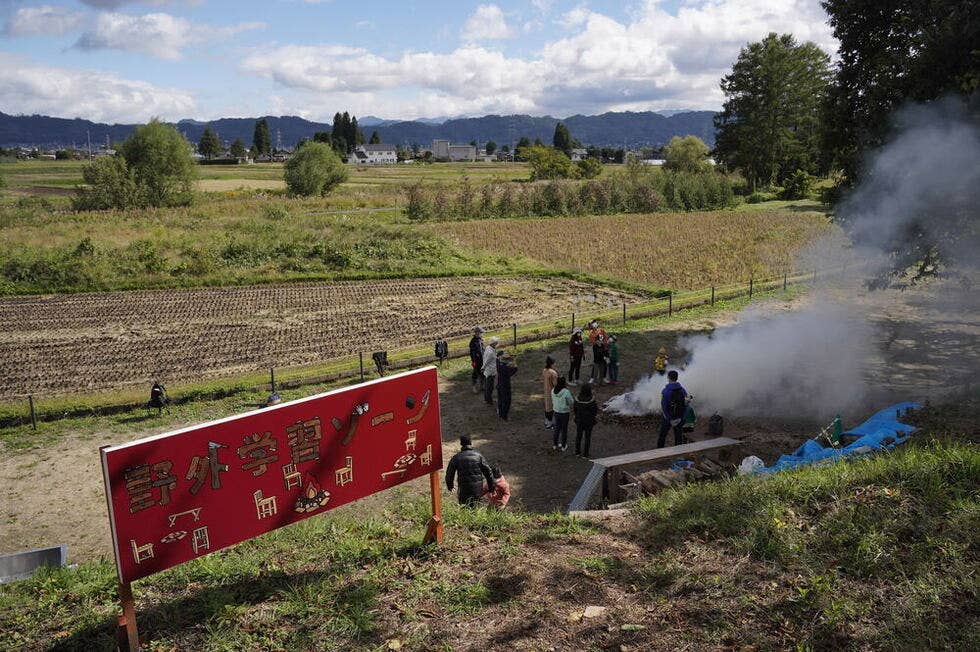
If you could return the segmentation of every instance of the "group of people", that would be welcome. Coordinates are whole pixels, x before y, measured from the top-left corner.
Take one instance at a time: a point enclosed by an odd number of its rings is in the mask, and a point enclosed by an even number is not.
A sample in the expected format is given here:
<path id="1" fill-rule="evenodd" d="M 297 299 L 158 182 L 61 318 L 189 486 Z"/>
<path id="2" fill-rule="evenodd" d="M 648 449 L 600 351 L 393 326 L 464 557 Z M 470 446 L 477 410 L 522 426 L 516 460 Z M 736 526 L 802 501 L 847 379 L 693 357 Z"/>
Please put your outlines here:
<path id="1" fill-rule="evenodd" d="M 592 364 L 589 375 L 589 382 L 596 383 L 617 384 L 619 374 L 619 351 L 616 337 L 607 333 L 597 320 L 593 320 L 587 325 L 589 342 L 592 350 Z M 581 381 L 581 369 L 586 350 L 585 342 L 581 327 L 574 327 L 568 345 L 570 363 L 567 379 L 568 385 L 575 386 Z"/>
<path id="2" fill-rule="evenodd" d="M 485 403 L 494 406 L 494 389 L 497 393 L 496 403 L 498 416 L 501 420 L 508 421 L 512 398 L 512 378 L 518 370 L 514 356 L 507 351 L 499 348 L 499 338 L 491 337 L 484 343 L 483 338 L 484 328 L 477 326 L 469 344 L 469 350 L 471 359 L 473 392 L 478 393 L 482 391 Z"/>

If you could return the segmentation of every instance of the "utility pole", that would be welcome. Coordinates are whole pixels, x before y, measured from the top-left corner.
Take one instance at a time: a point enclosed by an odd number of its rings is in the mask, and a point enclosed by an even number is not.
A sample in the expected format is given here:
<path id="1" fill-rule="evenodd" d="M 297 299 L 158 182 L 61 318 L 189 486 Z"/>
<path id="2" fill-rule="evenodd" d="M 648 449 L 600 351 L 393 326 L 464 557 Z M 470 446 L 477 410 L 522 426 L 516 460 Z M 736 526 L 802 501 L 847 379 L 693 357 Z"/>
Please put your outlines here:
<path id="1" fill-rule="evenodd" d="M 92 150 L 91 141 L 90 130 L 87 130 L 87 138 L 88 158 L 91 159 L 92 157 Z"/>

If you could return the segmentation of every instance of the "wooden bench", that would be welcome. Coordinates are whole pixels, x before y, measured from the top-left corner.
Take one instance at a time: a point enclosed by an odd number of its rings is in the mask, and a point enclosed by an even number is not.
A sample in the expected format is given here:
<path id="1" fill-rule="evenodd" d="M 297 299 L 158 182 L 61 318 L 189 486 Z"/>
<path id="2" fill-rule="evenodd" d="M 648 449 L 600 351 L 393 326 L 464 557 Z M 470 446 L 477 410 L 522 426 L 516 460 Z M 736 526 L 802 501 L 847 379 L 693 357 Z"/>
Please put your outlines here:
<path id="1" fill-rule="evenodd" d="M 612 482 L 615 472 L 628 467 L 673 459 L 741 445 L 742 441 L 725 437 L 720 437 L 707 440 L 692 442 L 676 446 L 661 448 L 595 459 L 589 472 L 572 501 L 567 508 L 568 512 L 581 511 L 587 509 L 589 503 L 601 483 L 603 500 L 608 502 L 618 487 Z"/>

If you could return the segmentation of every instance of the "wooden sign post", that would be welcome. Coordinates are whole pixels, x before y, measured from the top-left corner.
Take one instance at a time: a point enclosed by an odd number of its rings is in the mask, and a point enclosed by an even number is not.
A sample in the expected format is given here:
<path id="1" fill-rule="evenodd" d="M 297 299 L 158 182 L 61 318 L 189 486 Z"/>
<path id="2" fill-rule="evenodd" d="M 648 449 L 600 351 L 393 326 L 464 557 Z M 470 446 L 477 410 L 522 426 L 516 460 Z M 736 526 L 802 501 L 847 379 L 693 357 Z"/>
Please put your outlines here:
<path id="1" fill-rule="evenodd" d="M 134 652 L 140 648 L 131 582 L 414 479 L 429 475 L 433 511 L 426 530 L 425 543 L 441 542 L 443 534 L 441 499 L 442 438 L 436 367 L 432 366 L 124 444 L 100 448 L 122 610 L 116 629 L 120 649 Z"/>

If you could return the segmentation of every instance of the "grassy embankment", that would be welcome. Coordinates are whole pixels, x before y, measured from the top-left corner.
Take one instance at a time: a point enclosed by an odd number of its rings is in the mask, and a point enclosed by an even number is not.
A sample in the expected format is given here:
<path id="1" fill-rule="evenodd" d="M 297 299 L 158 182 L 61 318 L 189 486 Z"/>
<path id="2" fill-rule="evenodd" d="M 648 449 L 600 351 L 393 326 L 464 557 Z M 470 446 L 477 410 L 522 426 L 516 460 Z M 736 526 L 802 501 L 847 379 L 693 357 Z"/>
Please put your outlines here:
<path id="1" fill-rule="evenodd" d="M 944 410 L 909 444 L 891 453 L 828 466 L 808 468 L 764 478 L 740 478 L 671 490 L 638 503 L 631 517 L 616 525 L 599 526 L 562 516 L 447 508 L 446 541 L 441 547 L 420 548 L 426 501 L 398 496 L 384 515 L 368 519 L 334 515 L 314 518 L 136 583 L 138 618 L 149 649 L 506 649 L 521 645 L 535 649 L 652 649 L 752 647 L 758 649 L 976 649 L 980 642 L 977 618 L 980 451 L 947 422 Z M 116 602 L 113 564 L 106 561 L 39 573 L 34 578 L 0 587 L 0 648 L 111 649 Z M 607 607 L 597 618 L 582 618 L 588 604 Z"/>

